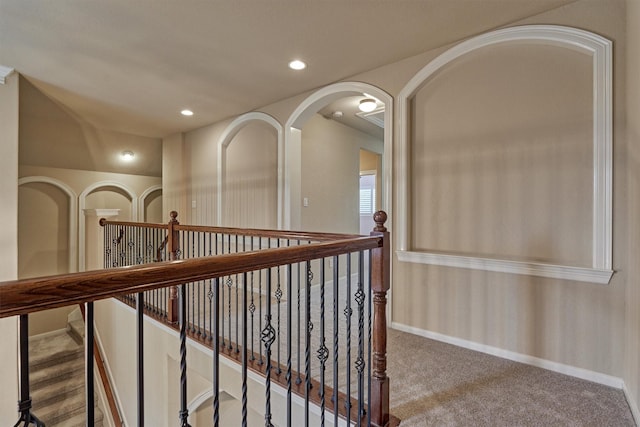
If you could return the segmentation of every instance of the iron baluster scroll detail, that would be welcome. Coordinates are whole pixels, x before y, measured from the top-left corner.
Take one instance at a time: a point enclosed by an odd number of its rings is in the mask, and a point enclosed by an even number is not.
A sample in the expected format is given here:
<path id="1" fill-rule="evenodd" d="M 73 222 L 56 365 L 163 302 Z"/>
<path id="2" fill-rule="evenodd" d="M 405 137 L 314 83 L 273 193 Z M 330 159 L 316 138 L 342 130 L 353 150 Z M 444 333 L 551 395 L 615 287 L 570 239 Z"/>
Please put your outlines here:
<path id="1" fill-rule="evenodd" d="M 32 402 L 29 389 L 29 358 L 28 349 L 29 345 L 28 334 L 28 315 L 21 315 L 19 318 L 20 360 L 20 400 L 18 403 L 18 411 L 21 415 L 14 427 L 22 426 L 26 427 L 32 425 L 39 427 L 45 427 L 45 424 L 41 421 L 31 412 L 32 408 Z"/>
<path id="2" fill-rule="evenodd" d="M 271 361 L 271 347 L 275 340 L 276 336 L 276 332 L 271 323 L 272 317 L 270 304 L 266 304 L 265 326 L 261 333 L 261 339 L 264 345 L 265 349 L 266 368 L 265 373 L 265 427 L 272 427 L 271 418 L 272 418 L 271 409 L 271 395 L 270 391 L 272 362 Z M 267 290 L 266 288 L 267 295 L 271 295 L 271 270 L 270 267 L 267 271 Z"/>
<path id="3" fill-rule="evenodd" d="M 187 290 L 185 284 L 179 286 L 179 313 L 180 335 L 180 384 L 181 382 L 180 397 L 181 405 L 179 413 L 180 427 L 192 427 L 187 423 L 189 412 L 187 406 L 187 384 L 186 333 L 187 326 L 186 303 L 186 294 Z"/>

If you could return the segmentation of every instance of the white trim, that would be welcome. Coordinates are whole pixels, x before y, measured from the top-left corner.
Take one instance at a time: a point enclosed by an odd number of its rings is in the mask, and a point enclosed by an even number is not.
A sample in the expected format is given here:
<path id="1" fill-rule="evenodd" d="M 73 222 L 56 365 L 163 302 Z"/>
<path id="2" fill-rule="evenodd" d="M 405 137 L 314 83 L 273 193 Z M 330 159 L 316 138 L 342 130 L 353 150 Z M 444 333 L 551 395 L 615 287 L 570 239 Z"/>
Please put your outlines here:
<path id="1" fill-rule="evenodd" d="M 0 65 L 0 84 L 5 84 L 7 78 L 15 71 L 14 68 L 12 68 Z"/>
<path id="2" fill-rule="evenodd" d="M 385 104 L 384 117 L 384 124 L 382 186 L 382 204 L 381 209 L 387 213 L 388 219 L 385 226 L 394 233 L 393 222 L 393 190 L 392 186 L 393 178 L 393 116 L 394 104 L 392 96 L 378 87 L 362 82 L 339 82 L 322 88 L 310 95 L 298 105 L 287 121 L 284 130 L 284 198 L 283 202 L 284 220 L 284 229 L 291 229 L 291 179 L 292 159 L 288 158 L 295 131 L 299 133 L 304 123 L 326 105 L 345 96 L 369 94 Z M 392 318 L 391 309 L 391 292 L 388 292 L 388 319 Z M 402 211 L 403 206 L 399 205 Z"/>
<path id="3" fill-rule="evenodd" d="M 53 178 L 45 176 L 29 176 L 25 177 L 19 178 L 18 185 L 19 186 L 31 183 L 44 183 L 52 185 L 62 190 L 69 198 L 69 202 L 68 206 L 69 212 L 69 230 L 68 235 L 69 255 L 69 272 L 72 273 L 77 271 L 78 262 L 77 231 L 78 197 L 74 191 L 65 183 Z"/>
<path id="4" fill-rule="evenodd" d="M 402 324 L 394 321 L 390 326 L 394 329 L 464 348 L 476 351 L 517 362 L 541 368 L 619 389 L 624 388 L 624 383 L 622 379 L 617 377 L 544 359 L 491 346 L 467 340 L 422 329 Z"/>
<path id="5" fill-rule="evenodd" d="M 630 409 L 636 425 L 640 425 L 640 411 L 636 402 L 632 397 L 632 396 L 626 385 L 626 383 L 623 383 L 623 387 L 622 389 Z"/>
<path id="6" fill-rule="evenodd" d="M 94 318 L 94 339 L 97 344 L 102 356 L 103 364 L 115 399 L 117 403 L 116 404 L 119 415 L 124 426 L 131 425 L 127 422 L 123 407 L 122 400 L 119 395 L 115 380 L 107 358 L 98 329 Z M 116 420 L 112 419 L 111 411 L 109 410 L 108 405 L 104 407 L 106 412 L 105 416 L 112 420 L 112 424 L 116 424 Z"/>
<path id="7" fill-rule="evenodd" d="M 226 149 L 240 130 L 253 121 L 262 121 L 272 126 L 277 132 L 277 219 L 277 228 L 282 230 L 283 224 L 282 202 L 284 186 L 284 179 L 283 168 L 284 164 L 283 141 L 283 129 L 281 124 L 273 117 L 265 113 L 259 112 L 249 112 L 238 117 L 229 124 L 220 137 L 218 142 L 217 163 L 218 178 L 217 193 L 217 213 L 216 224 L 222 226 L 222 213 L 224 180 L 226 169 Z"/>
<path id="8" fill-rule="evenodd" d="M 587 282 L 601 284 L 608 284 L 614 272 L 610 270 L 603 270 L 590 268 L 566 266 L 535 262 L 497 259 L 434 253 L 405 251 L 397 251 L 398 261 L 418 263 L 451 267 L 481 270 L 516 274 Z"/>
<path id="9" fill-rule="evenodd" d="M 519 42 L 537 42 L 571 49 L 593 56 L 593 150 L 594 154 L 593 177 L 593 249 L 592 272 L 586 276 L 602 277 L 601 271 L 612 272 L 612 92 L 612 42 L 593 33 L 569 27 L 548 25 L 529 25 L 502 29 L 481 35 L 461 43 L 448 50 L 433 60 L 413 77 L 400 93 L 398 101 L 398 114 L 401 125 L 398 152 L 399 158 L 398 191 L 397 198 L 400 215 L 397 220 L 395 230 L 398 237 L 398 252 L 410 251 L 408 225 L 410 208 L 408 179 L 409 181 L 408 131 L 410 107 L 409 102 L 422 85 L 444 66 L 462 56 L 481 48 L 502 43 Z M 580 275 L 573 277 L 573 267 L 560 266 L 563 270 L 559 275 L 576 280 L 584 280 L 585 276 Z M 452 263 L 456 260 L 445 259 L 456 254 L 440 254 L 432 258 L 422 257 L 420 262 L 437 259 Z M 479 258 L 472 268 L 480 268 L 485 264 Z M 534 274 L 516 268 L 518 274 Z M 546 275 L 549 269 L 545 267 L 541 271 Z M 410 255 L 408 258 L 419 259 Z"/>
<path id="10" fill-rule="evenodd" d="M 114 181 L 101 181 L 92 184 L 85 188 L 79 197 L 78 208 L 78 267 L 79 271 L 84 271 L 86 266 L 85 259 L 85 241 L 86 227 L 84 211 L 86 204 L 86 197 L 93 192 L 102 188 L 111 187 L 115 187 L 121 189 L 129 196 L 131 203 L 132 216 L 131 220 L 135 222 L 138 221 L 138 198 L 133 190 L 121 183 Z"/>
<path id="11" fill-rule="evenodd" d="M 139 219 L 140 222 L 145 222 L 145 202 L 147 197 L 153 193 L 157 191 L 162 191 L 162 185 L 158 184 L 159 185 L 154 185 L 150 187 L 143 191 L 143 193 L 139 196 L 138 203 L 139 203 L 138 210 L 140 218 Z"/>

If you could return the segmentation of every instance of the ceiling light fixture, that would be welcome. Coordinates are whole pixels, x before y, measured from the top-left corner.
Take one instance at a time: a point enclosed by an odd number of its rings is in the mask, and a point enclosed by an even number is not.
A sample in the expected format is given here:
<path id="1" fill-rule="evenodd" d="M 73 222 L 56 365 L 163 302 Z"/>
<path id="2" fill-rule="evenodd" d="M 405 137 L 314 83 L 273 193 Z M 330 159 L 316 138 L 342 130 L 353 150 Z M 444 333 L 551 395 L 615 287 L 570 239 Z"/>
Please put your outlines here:
<path id="1" fill-rule="evenodd" d="M 295 70 L 302 70 L 306 68 L 306 63 L 300 60 L 294 60 L 288 63 L 289 68 Z"/>
<path id="2" fill-rule="evenodd" d="M 131 151 L 123 151 L 121 154 L 122 159 L 125 161 L 129 161 L 133 160 L 134 156 L 134 153 Z"/>
<path id="3" fill-rule="evenodd" d="M 374 99 L 370 98 L 366 98 L 362 100 L 361 100 L 359 104 L 359 109 L 363 112 L 370 112 L 376 109 L 377 105 L 376 101 Z"/>
<path id="4" fill-rule="evenodd" d="M 192 111 L 188 109 L 183 109 L 181 112 L 182 115 L 187 116 L 192 116 L 194 115 L 193 111 Z"/>

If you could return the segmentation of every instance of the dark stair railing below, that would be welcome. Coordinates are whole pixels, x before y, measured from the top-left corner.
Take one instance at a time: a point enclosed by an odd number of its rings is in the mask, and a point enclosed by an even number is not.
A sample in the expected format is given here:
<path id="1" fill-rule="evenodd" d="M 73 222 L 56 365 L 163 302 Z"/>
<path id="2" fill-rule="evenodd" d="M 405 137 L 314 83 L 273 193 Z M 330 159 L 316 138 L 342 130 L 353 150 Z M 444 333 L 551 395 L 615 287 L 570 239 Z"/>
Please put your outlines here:
<path id="1" fill-rule="evenodd" d="M 286 424 L 291 426 L 292 394 L 300 394 L 305 400 L 305 425 L 309 425 L 309 403 L 319 405 L 322 426 L 326 410 L 333 413 L 333 426 L 341 418 L 359 425 L 386 426 L 400 423 L 389 412 L 389 379 L 386 374 L 386 297 L 390 281 L 390 259 L 389 234 L 384 225 L 386 213 L 375 213 L 376 227 L 370 236 L 185 226 L 178 224 L 176 212 L 172 212 L 170 224 L 121 223 L 100 220 L 105 229 L 105 265 L 112 266 L 118 260 L 116 268 L 0 283 L 0 317 L 20 316 L 21 331 L 28 321 L 27 313 L 74 304 L 86 304 L 87 425 L 93 425 L 93 301 L 115 297 L 136 305 L 138 340 L 138 403 L 137 426 L 144 425 L 144 397 L 142 321 L 145 312 L 157 320 L 173 325 L 180 330 L 180 426 L 187 426 L 186 366 L 187 336 L 213 348 L 214 425 L 219 425 L 219 355 L 234 359 L 242 364 L 242 424 L 247 424 L 247 371 L 251 369 L 265 376 L 265 426 L 271 426 L 270 385 L 272 381 L 283 386 L 287 394 Z M 43 425 L 31 412 L 28 377 L 28 349 L 20 338 L 21 381 L 18 425 Z M 112 241 L 121 245 L 128 235 L 146 236 L 155 228 L 154 243 L 137 256 L 126 250 L 108 254 Z M 328 348 L 324 320 L 329 302 L 325 305 L 325 291 L 333 292 L 334 304 L 333 352 Z M 311 316 L 312 283 L 319 286 L 320 320 Z M 338 308 L 343 309 L 346 328 L 346 345 L 339 341 Z M 324 372 L 332 355 L 334 383 L 326 384 Z M 318 349 L 311 350 L 311 334 L 317 321 L 320 343 Z M 351 352 L 352 322 L 357 324 L 357 349 Z M 342 391 L 337 378 L 339 369 L 345 369 L 347 381 Z M 333 280 L 329 279 L 325 290 L 325 260 L 333 269 Z M 211 307 L 205 320 L 195 317 L 200 306 L 205 314 L 207 298 Z M 351 393 L 351 369 L 358 383 L 355 401 Z M 281 327 L 281 304 L 286 304 L 286 329 Z M 311 367 L 312 350 L 321 366 Z M 357 264 L 356 282 L 352 283 L 352 267 Z M 298 324 L 294 322 L 293 309 L 297 302 Z M 345 301 L 337 302 L 340 291 L 346 293 Z M 338 268 L 346 269 L 346 277 L 339 277 Z M 311 263 L 319 274 L 315 283 Z M 312 376 L 312 369 L 319 370 L 319 377 Z M 254 320 L 258 323 L 257 334 L 253 332 Z M 254 289 L 254 277 L 258 281 L 259 291 Z M 211 237 L 202 237 L 205 228 Z M 286 361 L 281 360 L 281 351 L 285 353 Z M 295 343 L 294 330 L 300 338 Z M 347 367 L 339 364 L 346 358 Z M 151 252 L 148 263 L 144 255 Z M 234 297 L 236 311 L 231 310 Z M 338 353 L 343 347 L 347 354 Z"/>

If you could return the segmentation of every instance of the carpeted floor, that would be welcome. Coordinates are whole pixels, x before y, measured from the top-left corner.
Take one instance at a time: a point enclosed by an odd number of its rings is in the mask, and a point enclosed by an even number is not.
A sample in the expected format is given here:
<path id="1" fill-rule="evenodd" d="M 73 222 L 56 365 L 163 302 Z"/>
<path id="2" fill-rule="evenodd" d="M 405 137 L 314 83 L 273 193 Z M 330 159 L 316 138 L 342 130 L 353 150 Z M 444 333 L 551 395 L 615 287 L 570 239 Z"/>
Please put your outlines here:
<path id="1" fill-rule="evenodd" d="M 391 380 L 390 399 L 391 413 L 400 418 L 402 427 L 428 426 L 636 426 L 623 392 L 619 390 L 546 370 L 469 350 L 395 330 L 388 330 L 388 375 Z"/>

